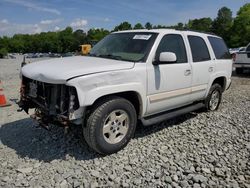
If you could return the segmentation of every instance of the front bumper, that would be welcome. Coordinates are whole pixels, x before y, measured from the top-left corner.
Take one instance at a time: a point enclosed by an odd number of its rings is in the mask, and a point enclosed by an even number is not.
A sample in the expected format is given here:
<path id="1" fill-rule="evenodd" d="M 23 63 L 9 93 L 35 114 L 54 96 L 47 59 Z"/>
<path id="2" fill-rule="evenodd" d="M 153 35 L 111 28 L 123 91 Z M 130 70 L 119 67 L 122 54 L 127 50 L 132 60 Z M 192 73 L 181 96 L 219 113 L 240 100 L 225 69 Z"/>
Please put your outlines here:
<path id="1" fill-rule="evenodd" d="M 61 84 L 50 84 L 41 82 L 24 77 L 23 76 L 21 90 L 20 89 L 21 95 L 19 103 L 19 107 L 28 113 L 29 109 L 33 108 L 35 109 L 35 113 L 33 117 L 35 119 L 43 121 L 45 123 L 60 123 L 64 125 L 68 124 L 72 122 L 80 122 L 76 120 L 82 119 L 85 108 L 79 106 L 79 103 L 76 89 L 73 87 Z"/>

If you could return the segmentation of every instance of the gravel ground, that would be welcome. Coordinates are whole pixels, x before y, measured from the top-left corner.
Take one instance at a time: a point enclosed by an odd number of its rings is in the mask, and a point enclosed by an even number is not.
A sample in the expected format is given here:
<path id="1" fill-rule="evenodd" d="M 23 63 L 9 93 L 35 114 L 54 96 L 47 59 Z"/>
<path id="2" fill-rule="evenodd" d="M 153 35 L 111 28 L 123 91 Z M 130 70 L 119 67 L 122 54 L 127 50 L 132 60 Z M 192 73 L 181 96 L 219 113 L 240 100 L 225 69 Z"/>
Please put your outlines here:
<path id="1" fill-rule="evenodd" d="M 206 187 L 243 187 L 250 188 L 250 78 L 249 74 L 239 77 L 233 77 L 232 88 L 224 93 L 222 104 L 218 111 L 209 113 L 201 111 L 184 115 L 172 120 L 150 127 L 138 126 L 134 137 L 126 148 L 116 154 L 108 156 L 102 156 L 92 151 L 82 140 L 81 129 L 77 127 L 65 137 L 62 128 L 55 127 L 49 132 L 40 128 L 23 112 L 16 112 L 18 107 L 14 103 L 18 98 L 18 92 L 20 83 L 19 76 L 21 58 L 13 60 L 0 60 L 0 78 L 4 85 L 4 92 L 12 104 L 10 107 L 0 108 L 0 187 L 103 187 Z"/>

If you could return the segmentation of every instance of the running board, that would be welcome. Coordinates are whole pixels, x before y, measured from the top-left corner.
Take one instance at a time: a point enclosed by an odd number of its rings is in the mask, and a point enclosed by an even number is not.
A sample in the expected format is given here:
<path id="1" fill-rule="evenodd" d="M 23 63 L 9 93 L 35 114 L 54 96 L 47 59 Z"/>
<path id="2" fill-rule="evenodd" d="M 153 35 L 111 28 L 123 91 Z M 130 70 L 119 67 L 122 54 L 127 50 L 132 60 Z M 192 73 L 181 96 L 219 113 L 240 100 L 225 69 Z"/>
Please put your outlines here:
<path id="1" fill-rule="evenodd" d="M 166 113 L 162 113 L 155 115 L 154 115 L 147 117 L 141 119 L 142 124 L 145 126 L 147 126 L 155 124 L 166 120 L 171 119 L 180 115 L 188 113 L 199 109 L 205 106 L 204 105 L 203 103 L 197 103 L 195 104 L 194 104 L 180 108 L 165 112 Z"/>

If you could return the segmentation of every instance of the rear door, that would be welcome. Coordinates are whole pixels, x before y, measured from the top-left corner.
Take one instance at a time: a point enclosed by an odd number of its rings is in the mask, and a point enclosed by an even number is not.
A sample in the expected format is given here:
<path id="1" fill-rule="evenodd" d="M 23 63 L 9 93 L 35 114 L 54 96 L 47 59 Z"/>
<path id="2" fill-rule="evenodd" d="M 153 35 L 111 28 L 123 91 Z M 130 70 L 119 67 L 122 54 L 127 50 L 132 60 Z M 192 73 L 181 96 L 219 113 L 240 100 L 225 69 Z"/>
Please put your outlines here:
<path id="1" fill-rule="evenodd" d="M 217 77 L 222 76 L 226 78 L 227 80 L 227 85 L 230 81 L 231 82 L 232 66 L 232 59 L 227 46 L 222 38 L 214 36 L 208 36 L 208 39 L 211 45 L 215 57 L 214 57 L 216 64 L 216 75 Z"/>
<path id="2" fill-rule="evenodd" d="M 187 38 L 189 42 L 192 57 L 191 62 L 192 60 L 192 89 L 191 100 L 194 101 L 204 98 L 210 81 L 210 79 L 214 73 L 216 68 L 215 66 L 215 62 L 216 61 L 212 60 L 211 55 L 207 46 L 208 40 L 205 36 L 201 35 L 188 35 Z"/>

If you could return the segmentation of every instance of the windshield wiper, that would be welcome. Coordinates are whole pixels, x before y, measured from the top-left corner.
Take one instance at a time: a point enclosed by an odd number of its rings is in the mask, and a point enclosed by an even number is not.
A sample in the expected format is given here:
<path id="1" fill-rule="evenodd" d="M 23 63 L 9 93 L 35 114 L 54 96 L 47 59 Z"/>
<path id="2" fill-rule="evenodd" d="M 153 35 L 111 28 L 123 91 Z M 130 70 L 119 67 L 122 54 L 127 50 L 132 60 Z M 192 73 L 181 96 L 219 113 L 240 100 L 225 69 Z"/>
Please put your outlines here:
<path id="1" fill-rule="evenodd" d="M 120 56 L 109 54 L 101 54 L 96 57 L 101 57 L 106 58 L 119 60 L 123 60 L 124 59 Z"/>
<path id="2" fill-rule="evenodd" d="M 88 56 L 97 57 L 99 56 L 95 54 L 90 54 L 89 52 Z"/>

